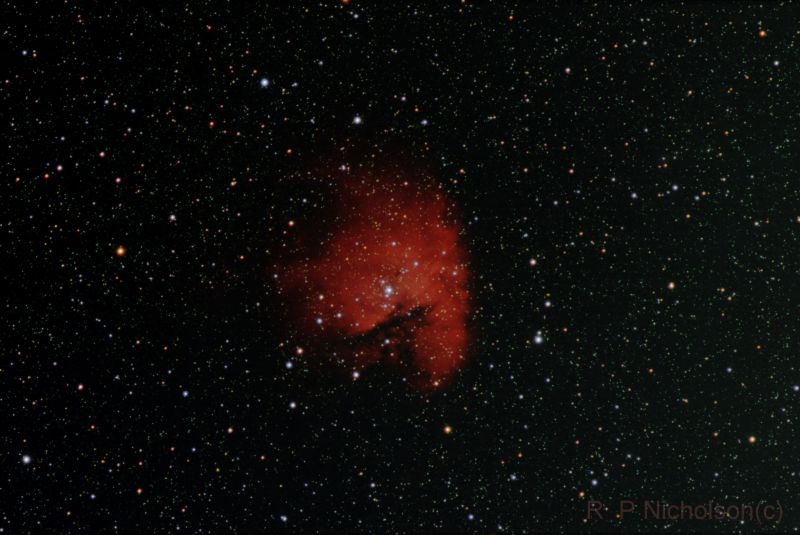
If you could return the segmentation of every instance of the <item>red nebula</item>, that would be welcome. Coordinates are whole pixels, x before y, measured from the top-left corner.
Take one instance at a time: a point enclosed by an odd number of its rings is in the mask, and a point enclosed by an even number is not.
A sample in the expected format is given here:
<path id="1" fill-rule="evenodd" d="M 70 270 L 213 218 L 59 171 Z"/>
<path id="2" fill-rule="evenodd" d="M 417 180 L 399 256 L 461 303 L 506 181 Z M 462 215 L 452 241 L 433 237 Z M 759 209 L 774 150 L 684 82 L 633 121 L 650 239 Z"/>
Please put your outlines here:
<path id="1" fill-rule="evenodd" d="M 467 320 L 469 311 L 468 278 L 466 254 L 460 242 L 460 228 L 454 216 L 454 205 L 441 191 L 426 185 L 399 180 L 374 179 L 339 183 L 336 188 L 336 206 L 330 221 L 309 221 L 292 225 L 290 232 L 298 257 L 283 266 L 279 279 L 283 292 L 289 299 L 295 331 L 306 347 L 305 356 L 331 357 L 359 371 L 368 365 L 380 362 L 400 366 L 416 386 L 424 390 L 439 386 L 464 362 L 468 339 Z"/>

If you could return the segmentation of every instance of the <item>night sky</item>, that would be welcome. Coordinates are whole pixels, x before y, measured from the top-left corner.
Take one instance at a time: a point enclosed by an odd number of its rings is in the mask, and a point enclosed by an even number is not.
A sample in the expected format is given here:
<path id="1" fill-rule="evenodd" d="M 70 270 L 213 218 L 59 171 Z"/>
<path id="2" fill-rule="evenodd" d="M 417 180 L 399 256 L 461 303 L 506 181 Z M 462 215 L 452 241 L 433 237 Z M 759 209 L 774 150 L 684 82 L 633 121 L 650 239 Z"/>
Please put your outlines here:
<path id="1" fill-rule="evenodd" d="M 0 367 L 0 532 L 451 532 L 800 530 L 800 322 L 800 65 L 800 6 L 738 2 L 528 3 L 323 1 L 315 3 L 200 2 L 117 5 L 70 1 L 12 1 L 2 7 L 2 169 L 0 231 L 3 355 Z M 781 506 L 781 521 L 645 518 L 644 502 Z M 636 502 L 636 512 L 615 519 L 621 500 Z M 586 514 L 600 500 L 602 517 Z"/>

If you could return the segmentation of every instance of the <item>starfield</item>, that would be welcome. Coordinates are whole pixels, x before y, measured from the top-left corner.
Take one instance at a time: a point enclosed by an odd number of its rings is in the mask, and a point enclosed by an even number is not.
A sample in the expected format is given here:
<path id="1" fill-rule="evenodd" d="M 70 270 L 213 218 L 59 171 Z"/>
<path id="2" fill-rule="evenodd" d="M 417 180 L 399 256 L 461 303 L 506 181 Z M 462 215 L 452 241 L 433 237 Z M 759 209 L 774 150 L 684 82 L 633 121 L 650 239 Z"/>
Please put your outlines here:
<path id="1" fill-rule="evenodd" d="M 800 97 L 800 5 L 789 2 L 531 2 L 319 0 L 315 2 L 111 2 L 12 0 L 2 6 L 0 209 L 0 326 L 3 354 L 0 364 L 0 533 L 361 533 L 792 532 L 800 529 Z"/>

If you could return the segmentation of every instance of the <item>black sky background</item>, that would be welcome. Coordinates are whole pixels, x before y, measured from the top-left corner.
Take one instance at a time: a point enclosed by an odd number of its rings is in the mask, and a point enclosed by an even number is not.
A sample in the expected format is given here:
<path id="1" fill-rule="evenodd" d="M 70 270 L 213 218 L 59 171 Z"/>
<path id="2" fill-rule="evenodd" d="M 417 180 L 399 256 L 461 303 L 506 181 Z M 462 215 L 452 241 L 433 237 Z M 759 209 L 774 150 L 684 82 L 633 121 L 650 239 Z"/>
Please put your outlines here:
<path id="1" fill-rule="evenodd" d="M 798 123 L 797 6 L 735 2 L 557 4 L 375 3 L 309 3 L 100 4 L 88 2 L 15 2 L 3 7 L 2 170 L 3 358 L 0 394 L 6 432 L 0 434 L 0 525 L 6 532 L 435 531 L 584 531 L 789 530 L 799 526 L 798 403 Z M 271 274 L 291 247 L 286 221 L 332 229 L 328 184 L 351 172 L 383 174 L 387 169 L 423 175 L 444 188 L 459 208 L 470 262 L 473 305 L 471 358 L 445 392 L 422 396 L 391 369 L 375 368 L 353 383 L 294 351 L 303 335 L 289 328 Z M 583 522 L 590 497 L 615 506 L 621 499 L 732 503 L 782 502 L 782 524 L 658 521 L 637 516 Z"/>

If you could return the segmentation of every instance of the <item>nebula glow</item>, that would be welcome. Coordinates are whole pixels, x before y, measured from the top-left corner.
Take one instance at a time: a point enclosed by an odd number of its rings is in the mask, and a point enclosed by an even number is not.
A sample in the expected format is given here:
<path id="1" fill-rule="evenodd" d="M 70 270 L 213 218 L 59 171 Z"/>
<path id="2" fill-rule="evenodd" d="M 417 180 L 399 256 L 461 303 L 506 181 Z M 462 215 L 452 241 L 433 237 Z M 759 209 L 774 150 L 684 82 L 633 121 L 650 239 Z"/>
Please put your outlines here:
<path id="1" fill-rule="evenodd" d="M 368 365 L 381 363 L 400 367 L 418 388 L 437 388 L 463 363 L 468 341 L 467 318 L 469 312 L 468 275 L 465 251 L 460 243 L 460 229 L 453 213 L 453 205 L 440 190 L 402 180 L 360 180 L 338 186 L 335 214 L 322 227 L 307 223 L 309 229 L 294 228 L 298 258 L 286 265 L 281 276 L 282 287 L 291 304 L 294 329 L 309 347 L 305 356 L 323 358 L 332 354 L 350 364 L 356 373 Z"/>

